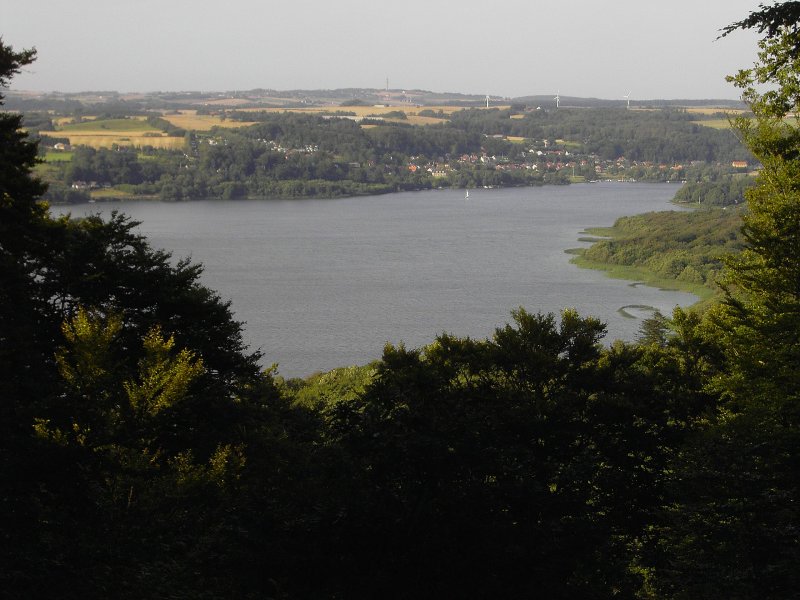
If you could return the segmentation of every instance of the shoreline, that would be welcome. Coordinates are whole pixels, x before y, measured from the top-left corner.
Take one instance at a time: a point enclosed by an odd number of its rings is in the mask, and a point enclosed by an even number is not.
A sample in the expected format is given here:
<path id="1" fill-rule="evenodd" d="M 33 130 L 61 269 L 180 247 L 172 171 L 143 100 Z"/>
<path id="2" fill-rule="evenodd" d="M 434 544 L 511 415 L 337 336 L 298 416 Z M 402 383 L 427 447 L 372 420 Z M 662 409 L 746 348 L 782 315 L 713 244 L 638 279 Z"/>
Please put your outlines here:
<path id="1" fill-rule="evenodd" d="M 681 185 L 683 182 L 600 179 L 599 180 L 569 181 L 554 183 L 546 182 L 523 185 L 504 185 L 485 186 L 478 188 L 456 187 L 425 187 L 347 194 L 333 196 L 327 195 L 301 196 L 251 196 L 229 199 L 213 196 L 201 198 L 183 199 L 164 199 L 155 194 L 137 194 L 122 192 L 116 194 L 98 195 L 91 197 L 92 201 L 72 203 L 64 202 L 55 202 L 45 199 L 51 206 L 74 206 L 91 203 L 102 203 L 134 201 L 148 201 L 170 203 L 192 202 L 198 200 L 211 200 L 245 202 L 250 201 L 277 200 L 283 201 L 290 200 L 320 200 L 364 197 L 374 195 L 378 196 L 414 192 L 420 192 L 440 190 L 493 189 L 502 189 L 552 187 L 591 185 L 607 183 L 625 183 L 655 185 Z"/>
<path id="2" fill-rule="evenodd" d="M 573 255 L 569 262 L 579 268 L 602 271 L 610 278 L 631 281 L 630 286 L 644 285 L 657 288 L 664 291 L 681 291 L 690 293 L 698 297 L 692 307 L 707 301 L 715 296 L 715 292 L 705 285 L 664 278 L 658 276 L 646 268 L 610 263 L 603 263 L 589 260 L 578 254 L 583 248 L 565 249 L 565 253 Z"/>

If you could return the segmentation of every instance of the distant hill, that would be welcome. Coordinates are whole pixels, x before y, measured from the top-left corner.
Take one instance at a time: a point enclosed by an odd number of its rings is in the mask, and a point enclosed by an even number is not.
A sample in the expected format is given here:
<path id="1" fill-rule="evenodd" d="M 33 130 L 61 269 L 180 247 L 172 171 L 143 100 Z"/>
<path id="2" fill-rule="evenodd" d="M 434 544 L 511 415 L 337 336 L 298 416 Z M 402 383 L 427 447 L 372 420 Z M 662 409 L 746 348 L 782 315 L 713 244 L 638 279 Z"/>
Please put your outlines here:
<path id="1" fill-rule="evenodd" d="M 357 101 L 369 105 L 486 106 L 487 97 L 483 95 L 410 89 L 343 88 L 330 90 L 284 90 L 258 89 L 242 91 L 191 91 L 173 92 L 121 93 L 114 91 L 89 91 L 80 93 L 8 91 L 6 98 L 6 110 L 17 111 L 73 109 L 77 106 L 95 107 L 99 106 L 122 105 L 128 109 L 189 109 L 207 106 L 223 108 L 245 108 L 321 106 L 334 106 Z M 631 108 L 664 107 L 710 107 L 740 109 L 745 108 L 743 102 L 727 99 L 630 99 Z M 551 108 L 555 105 L 554 94 L 513 97 L 489 96 L 489 106 L 516 104 L 531 107 Z M 607 99 L 560 96 L 560 107 L 605 108 L 624 106 L 626 102 L 623 98 Z"/>
<path id="2" fill-rule="evenodd" d="M 630 99 L 630 108 L 699 107 L 728 108 L 741 110 L 746 108 L 745 104 L 739 100 L 723 99 Z M 561 107 L 594 108 L 604 108 L 623 107 L 627 104 L 624 98 L 611 99 L 587 98 L 559 95 L 559 102 Z M 555 105 L 555 94 L 549 95 L 539 95 L 518 97 L 510 99 L 512 103 L 532 106 L 551 107 Z"/>

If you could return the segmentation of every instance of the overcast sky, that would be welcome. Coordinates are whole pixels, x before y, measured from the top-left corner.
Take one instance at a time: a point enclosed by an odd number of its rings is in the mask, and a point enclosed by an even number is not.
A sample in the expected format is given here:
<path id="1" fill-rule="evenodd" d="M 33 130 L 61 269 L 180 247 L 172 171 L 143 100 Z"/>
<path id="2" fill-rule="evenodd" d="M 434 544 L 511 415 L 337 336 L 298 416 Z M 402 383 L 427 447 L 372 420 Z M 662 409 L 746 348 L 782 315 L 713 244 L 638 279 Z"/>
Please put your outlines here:
<path id="1" fill-rule="evenodd" d="M 0 0 L 0 37 L 17 49 L 36 46 L 39 60 L 12 81 L 12 89 L 74 92 L 92 90 L 141 91 L 226 91 L 258 88 L 287 89 L 383 88 L 388 76 L 390 88 L 516 96 L 559 93 L 563 96 L 620 98 L 630 91 L 633 99 L 678 98 L 738 98 L 738 91 L 725 81 L 725 76 L 752 64 L 756 54 L 756 36 L 746 31 L 716 41 L 719 29 L 758 8 L 759 0 L 616 0 L 607 3 L 596 0 L 507 0 L 500 2 L 469 0 L 406 0 L 386 3 L 374 0 L 229 0 L 214 3 L 203 0 Z"/>

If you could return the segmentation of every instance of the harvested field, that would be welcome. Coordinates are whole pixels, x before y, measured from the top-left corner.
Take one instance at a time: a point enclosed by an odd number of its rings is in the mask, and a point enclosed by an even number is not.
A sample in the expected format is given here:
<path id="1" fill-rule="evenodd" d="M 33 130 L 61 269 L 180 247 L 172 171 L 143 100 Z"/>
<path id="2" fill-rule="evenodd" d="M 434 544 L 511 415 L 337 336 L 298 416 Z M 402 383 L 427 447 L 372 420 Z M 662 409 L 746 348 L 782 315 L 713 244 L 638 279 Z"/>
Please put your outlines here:
<path id="1" fill-rule="evenodd" d="M 703 126 L 712 128 L 717 129 L 730 129 L 730 123 L 728 119 L 706 119 L 702 120 L 696 121 L 696 123 Z"/>
<path id="2" fill-rule="evenodd" d="M 195 131 L 208 131 L 214 127 L 233 128 L 237 128 L 255 124 L 252 122 L 246 122 L 224 119 L 215 115 L 198 115 L 196 110 L 182 110 L 175 114 L 166 114 L 162 116 L 163 119 L 178 127 L 188 130 Z"/>
<path id="3" fill-rule="evenodd" d="M 129 146 L 137 148 L 148 146 L 161 149 L 180 149 L 184 147 L 185 141 L 183 137 L 169 137 L 160 133 L 139 134 L 128 131 L 114 131 L 99 130 L 95 131 L 68 132 L 64 131 L 40 132 L 44 135 L 61 138 L 68 138 L 71 146 L 88 146 L 96 148 L 110 148 L 115 145 L 120 146 Z"/>

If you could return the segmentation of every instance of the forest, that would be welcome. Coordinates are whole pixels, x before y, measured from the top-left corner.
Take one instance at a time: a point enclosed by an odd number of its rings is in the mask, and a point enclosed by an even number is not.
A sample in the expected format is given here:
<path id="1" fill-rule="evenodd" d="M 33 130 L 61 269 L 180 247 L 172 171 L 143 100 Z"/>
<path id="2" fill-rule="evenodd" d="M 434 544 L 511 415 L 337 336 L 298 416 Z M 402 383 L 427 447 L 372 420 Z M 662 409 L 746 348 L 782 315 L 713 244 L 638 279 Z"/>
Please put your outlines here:
<path id="1" fill-rule="evenodd" d="M 740 238 L 714 275 L 722 296 L 702 311 L 677 310 L 668 318 L 645 322 L 639 342 L 601 345 L 604 323 L 565 309 L 559 316 L 512 309 L 509 322 L 483 341 L 442 334 L 422 349 L 388 345 L 372 365 L 288 381 L 259 366 L 260 354 L 247 351 L 228 302 L 200 282 L 202 267 L 151 248 L 126 217 L 54 218 L 41 200 L 47 186 L 34 174 L 39 152 L 17 113 L 0 112 L 0 535 L 0 590 L 9 598 L 511 598 L 796 599 L 800 578 L 798 477 L 800 449 L 800 170 L 796 115 L 800 109 L 800 3 L 788 2 L 760 8 L 726 31 L 754 28 L 763 36 L 758 61 L 731 77 L 753 114 L 736 122 L 738 133 L 763 167 L 747 197 Z M 36 58 L 35 50 L 16 50 L 0 41 L 0 89 Z M 227 163 L 210 148 L 203 160 L 230 174 L 242 163 L 257 170 L 271 152 Z M 474 130 L 441 136 L 443 145 L 469 144 Z M 255 131 L 242 134 L 242 149 L 255 148 Z M 634 218 L 619 225 L 635 236 Z M 404 142 L 417 151 L 422 141 L 411 137 Z M 379 151 L 382 132 L 369 142 Z"/>
<path id="2" fill-rule="evenodd" d="M 580 266 L 605 269 L 613 272 L 615 266 L 630 267 L 634 279 L 642 279 L 650 285 L 681 286 L 702 297 L 720 294 L 725 258 L 742 250 L 744 241 L 740 232 L 742 224 L 742 210 L 712 208 L 690 212 L 671 211 L 651 213 L 619 218 L 611 228 L 593 228 L 586 232 L 595 237 L 587 238 L 594 243 L 588 248 L 570 251 L 578 256 L 573 261 Z"/>

